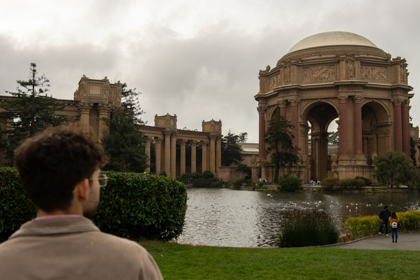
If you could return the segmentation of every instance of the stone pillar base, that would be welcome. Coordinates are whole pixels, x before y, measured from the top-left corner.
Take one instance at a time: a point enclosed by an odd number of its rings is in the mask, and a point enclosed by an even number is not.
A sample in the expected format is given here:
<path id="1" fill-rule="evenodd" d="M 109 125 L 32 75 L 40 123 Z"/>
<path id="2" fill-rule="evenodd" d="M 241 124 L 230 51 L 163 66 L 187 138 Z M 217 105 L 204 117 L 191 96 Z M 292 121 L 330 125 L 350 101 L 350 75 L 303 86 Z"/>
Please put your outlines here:
<path id="1" fill-rule="evenodd" d="M 353 164 L 358 165 L 367 165 L 367 161 L 366 157 L 362 154 L 363 155 L 356 155 L 351 159 Z"/>
<path id="2" fill-rule="evenodd" d="M 347 155 L 340 155 L 338 159 L 338 164 L 340 165 L 344 165 L 351 164 L 351 158 Z"/>

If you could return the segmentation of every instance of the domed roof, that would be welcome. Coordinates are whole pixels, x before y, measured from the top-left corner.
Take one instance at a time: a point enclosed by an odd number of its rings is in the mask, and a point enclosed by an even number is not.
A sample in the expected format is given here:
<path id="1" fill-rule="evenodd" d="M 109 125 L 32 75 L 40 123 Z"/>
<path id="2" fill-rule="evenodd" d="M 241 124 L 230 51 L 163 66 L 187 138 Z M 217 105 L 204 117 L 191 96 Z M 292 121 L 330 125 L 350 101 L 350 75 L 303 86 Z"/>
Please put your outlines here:
<path id="1" fill-rule="evenodd" d="M 328 32 L 320 33 L 310 36 L 302 40 L 293 46 L 287 53 L 291 53 L 300 50 L 317 47 L 328 46 L 346 45 L 365 46 L 369 47 L 378 48 L 377 46 L 368 39 L 360 35 L 348 32 L 338 31 Z"/>

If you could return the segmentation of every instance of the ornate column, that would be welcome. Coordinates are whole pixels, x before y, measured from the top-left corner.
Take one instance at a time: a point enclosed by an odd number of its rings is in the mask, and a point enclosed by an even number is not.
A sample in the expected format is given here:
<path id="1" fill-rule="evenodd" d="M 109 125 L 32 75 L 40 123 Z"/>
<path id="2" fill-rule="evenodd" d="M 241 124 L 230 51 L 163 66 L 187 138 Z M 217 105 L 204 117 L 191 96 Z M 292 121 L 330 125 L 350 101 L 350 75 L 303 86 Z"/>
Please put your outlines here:
<path id="1" fill-rule="evenodd" d="M 197 141 L 194 140 L 190 140 L 191 146 L 191 173 L 196 173 L 196 145 Z"/>
<path id="2" fill-rule="evenodd" d="M 265 130 L 265 115 L 267 108 L 262 106 L 258 106 L 257 109 L 259 113 L 259 158 L 260 160 L 264 160 L 265 158 L 265 142 L 264 138 Z"/>
<path id="3" fill-rule="evenodd" d="M 161 149 L 162 139 L 158 138 L 159 137 L 154 137 L 155 145 L 155 171 L 156 175 L 159 175 L 161 171 Z"/>
<path id="4" fill-rule="evenodd" d="M 396 98 L 392 100 L 394 107 L 394 134 L 395 140 L 394 149 L 397 151 L 403 152 L 402 142 L 403 138 L 402 136 L 403 134 L 402 125 L 401 106 L 402 100 L 398 98 Z"/>
<path id="5" fill-rule="evenodd" d="M 107 104 L 98 104 L 99 118 L 99 125 L 98 138 L 98 142 L 102 142 L 101 141 L 105 130 L 106 133 L 108 130 L 108 128 L 106 124 L 103 120 L 105 118 L 109 118 L 109 113 L 111 109 L 109 105 Z"/>
<path id="6" fill-rule="evenodd" d="M 401 113 L 402 121 L 402 136 L 403 152 L 407 155 L 405 156 L 410 157 L 410 135 L 409 116 L 409 105 L 410 101 L 407 99 L 405 99 L 402 104 L 402 115 Z"/>
<path id="7" fill-rule="evenodd" d="M 171 174 L 171 178 L 176 179 L 176 143 L 177 140 L 175 132 L 172 134 L 171 141 Z"/>
<path id="8" fill-rule="evenodd" d="M 168 130 L 164 132 L 165 136 L 164 143 L 165 141 L 165 152 L 164 150 L 165 155 L 164 159 L 165 161 L 164 166 L 164 170 L 167 176 L 170 177 L 171 175 L 170 169 L 171 165 L 170 163 L 172 162 L 170 161 L 171 155 L 171 147 L 170 143 L 171 135 L 171 131 L 168 131 Z"/>
<path id="9" fill-rule="evenodd" d="M 221 141 L 222 143 L 221 135 L 219 135 L 216 140 L 216 169 L 217 177 L 221 178 L 220 177 L 219 172 L 219 167 L 221 167 Z"/>
<path id="10" fill-rule="evenodd" d="M 299 145 L 298 132 L 298 99 L 296 98 L 297 99 L 293 99 L 289 100 L 291 104 L 291 122 L 294 126 L 294 128 L 292 130 L 294 136 L 293 143 L 294 146 L 298 146 Z"/>
<path id="11" fill-rule="evenodd" d="M 208 142 L 201 141 L 202 145 L 202 174 L 203 172 L 208 170 L 207 163 L 207 146 Z"/>
<path id="12" fill-rule="evenodd" d="M 83 132 L 89 132 L 89 112 L 93 105 L 89 103 L 81 102 L 78 104 L 78 108 L 80 116 L 80 124 Z"/>
<path id="13" fill-rule="evenodd" d="M 354 130 L 355 152 L 355 156 L 356 160 L 360 160 L 365 161 L 366 159 L 363 154 L 363 149 L 362 128 L 362 112 L 361 108 L 362 108 L 363 97 L 361 96 L 355 96 L 354 99 Z"/>
<path id="14" fill-rule="evenodd" d="M 146 143 L 145 148 L 145 152 L 148 157 L 147 166 L 148 164 L 149 168 L 148 166 L 145 171 L 146 173 L 150 173 L 150 154 L 151 154 L 150 151 L 150 137 L 146 136 L 145 137 Z"/>
<path id="15" fill-rule="evenodd" d="M 287 101 L 285 100 L 280 101 L 278 102 L 280 109 L 280 114 L 281 116 L 286 117 L 286 109 Z"/>
<path id="16" fill-rule="evenodd" d="M 185 144 L 186 144 L 185 140 L 181 139 L 177 140 L 179 141 L 181 150 L 180 157 L 180 175 L 182 175 L 186 173 L 186 163 L 185 148 Z"/>
<path id="17" fill-rule="evenodd" d="M 347 101 L 348 97 L 346 96 L 341 96 L 338 98 L 340 106 L 339 125 L 339 149 L 340 153 L 339 160 L 348 159 L 348 151 L 347 124 Z"/>
<path id="18" fill-rule="evenodd" d="M 215 143 L 217 136 L 215 135 L 210 135 L 210 171 L 215 175 L 216 175 L 215 164 Z"/>

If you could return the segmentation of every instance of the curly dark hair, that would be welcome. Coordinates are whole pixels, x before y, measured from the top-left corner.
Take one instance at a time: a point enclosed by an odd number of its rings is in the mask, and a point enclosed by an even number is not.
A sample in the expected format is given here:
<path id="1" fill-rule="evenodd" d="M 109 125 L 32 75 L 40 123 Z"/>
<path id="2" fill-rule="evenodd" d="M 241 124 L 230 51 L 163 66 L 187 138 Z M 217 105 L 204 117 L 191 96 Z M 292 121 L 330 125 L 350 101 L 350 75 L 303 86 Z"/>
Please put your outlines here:
<path id="1" fill-rule="evenodd" d="M 36 207 L 44 211 L 49 212 L 56 210 L 67 210 L 70 206 L 73 195 L 72 193 L 77 183 L 86 178 L 90 178 L 92 174 L 96 169 L 104 166 L 107 162 L 107 158 L 101 145 L 97 143 L 92 139 L 91 134 L 85 133 L 79 128 L 67 126 L 61 126 L 59 127 L 49 128 L 35 136 L 27 139 L 16 149 L 14 158 L 15 166 L 19 172 L 22 185 L 27 194 Z"/>

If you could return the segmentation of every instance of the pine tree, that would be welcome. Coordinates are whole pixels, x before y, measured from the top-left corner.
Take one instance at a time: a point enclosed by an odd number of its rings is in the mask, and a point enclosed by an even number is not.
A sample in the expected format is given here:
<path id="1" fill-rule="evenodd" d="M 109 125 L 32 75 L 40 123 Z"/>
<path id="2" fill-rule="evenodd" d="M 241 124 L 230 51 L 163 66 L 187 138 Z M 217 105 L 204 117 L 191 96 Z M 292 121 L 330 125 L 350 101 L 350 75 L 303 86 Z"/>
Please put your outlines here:
<path id="1" fill-rule="evenodd" d="M 44 75 L 38 75 L 35 63 L 30 63 L 30 71 L 31 75 L 28 81 L 18 80 L 17 92 L 13 92 L 5 91 L 14 98 L 6 98 L 0 103 L 0 107 L 4 110 L 0 114 L 0 119 L 7 124 L 5 130 L 0 129 L 0 151 L 4 152 L 6 158 L 13 160 L 13 154 L 15 149 L 19 146 L 23 139 L 30 137 L 44 130 L 49 126 L 58 126 L 66 120 L 63 116 L 57 116 L 56 113 L 64 109 L 65 104 L 59 104 L 57 100 L 51 96 L 47 95 L 49 84 L 49 80 Z"/>
<path id="2" fill-rule="evenodd" d="M 227 135 L 222 138 L 221 149 L 222 165 L 225 166 L 229 166 L 232 164 L 238 165 L 239 164 L 243 161 L 242 154 L 241 155 L 242 150 L 241 146 L 237 144 L 242 141 L 245 141 L 247 133 L 241 133 L 238 135 L 233 134 L 229 131 Z"/>
<path id="3" fill-rule="evenodd" d="M 270 120 L 268 130 L 265 135 L 265 141 L 268 145 L 267 150 L 267 154 L 271 153 L 271 157 L 272 161 L 275 165 L 275 176 L 274 181 L 277 182 L 280 168 L 297 164 L 299 160 L 298 153 L 299 148 L 293 145 L 293 139 L 294 137 L 290 130 L 294 127 L 293 125 L 282 116 L 278 115 Z"/>
<path id="4" fill-rule="evenodd" d="M 137 97 L 140 93 L 133 89 L 127 89 L 125 82 L 122 87 L 122 106 L 114 111 L 111 118 L 103 119 L 109 128 L 104 131 L 104 135 L 101 140 L 105 152 L 110 159 L 104 170 L 111 170 L 123 172 L 143 172 L 148 166 L 147 164 L 148 158 L 145 152 L 145 140 L 139 128 L 143 123 L 139 116 L 144 112 L 140 108 Z"/>

